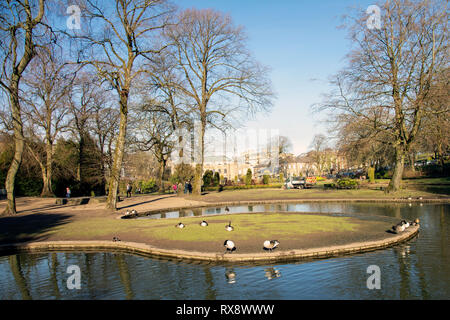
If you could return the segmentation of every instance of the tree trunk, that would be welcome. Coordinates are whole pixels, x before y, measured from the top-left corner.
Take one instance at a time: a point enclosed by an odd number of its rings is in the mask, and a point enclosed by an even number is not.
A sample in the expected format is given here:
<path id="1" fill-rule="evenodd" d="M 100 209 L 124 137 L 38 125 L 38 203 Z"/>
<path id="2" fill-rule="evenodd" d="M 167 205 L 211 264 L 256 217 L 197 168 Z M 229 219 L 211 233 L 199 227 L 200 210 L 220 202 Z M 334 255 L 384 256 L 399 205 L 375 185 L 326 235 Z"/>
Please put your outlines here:
<path id="1" fill-rule="evenodd" d="M 415 162 L 416 156 L 414 152 L 410 153 L 409 155 L 410 169 L 414 172 L 416 171 L 415 166 Z"/>
<path id="2" fill-rule="evenodd" d="M 402 178 L 404 168 L 405 152 L 402 148 L 403 147 L 400 147 L 396 148 L 396 159 L 394 171 L 388 187 L 386 191 L 387 192 L 395 192 L 399 190 Z"/>
<path id="3" fill-rule="evenodd" d="M 109 184 L 109 188 L 106 206 L 107 209 L 116 210 L 117 206 L 117 196 L 124 153 L 125 142 L 127 127 L 127 118 L 128 112 L 127 105 L 128 95 L 122 92 L 120 104 L 121 104 L 120 112 L 120 116 L 119 133 L 116 143 L 116 147 L 114 155 L 113 166 L 111 172 Z"/>
<path id="4" fill-rule="evenodd" d="M 43 173 L 43 188 L 41 193 L 41 197 L 53 197 L 54 195 L 52 188 L 52 164 L 53 160 L 52 149 L 52 143 L 49 141 L 47 141 L 46 146 L 46 160 L 45 173 Z"/>
<path id="5" fill-rule="evenodd" d="M 14 156 L 6 177 L 5 185 L 7 192 L 7 204 L 5 209 L 2 215 L 12 215 L 16 214 L 15 189 L 15 179 L 20 166 L 21 165 L 24 148 L 23 123 L 22 123 L 20 106 L 19 101 L 18 88 L 18 84 L 19 80 L 17 78 L 17 81 L 13 82 L 10 95 L 10 101 L 12 114 L 14 133 L 14 137 L 15 149 Z"/>
<path id="6" fill-rule="evenodd" d="M 163 179 L 164 172 L 165 168 L 165 162 L 163 159 L 160 163 L 159 181 L 159 188 L 160 192 L 164 192 Z"/>
<path id="7" fill-rule="evenodd" d="M 200 157 L 200 163 L 197 164 L 195 168 L 194 182 L 193 189 L 193 194 L 197 195 L 201 195 L 202 179 L 204 163 L 204 140 L 206 128 L 206 116 L 202 117 L 201 124 L 201 130 L 199 139 Z"/>

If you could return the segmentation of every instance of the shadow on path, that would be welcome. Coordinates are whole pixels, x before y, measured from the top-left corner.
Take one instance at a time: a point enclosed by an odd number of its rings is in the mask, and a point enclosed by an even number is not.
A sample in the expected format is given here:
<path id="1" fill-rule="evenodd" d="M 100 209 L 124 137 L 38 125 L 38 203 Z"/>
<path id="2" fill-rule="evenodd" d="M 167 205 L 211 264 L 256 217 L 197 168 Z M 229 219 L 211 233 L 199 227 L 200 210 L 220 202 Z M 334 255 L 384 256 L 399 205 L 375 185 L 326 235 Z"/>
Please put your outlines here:
<path id="1" fill-rule="evenodd" d="M 165 195 L 167 196 L 162 196 L 158 198 L 145 201 L 143 201 L 127 205 L 118 207 L 118 210 L 120 210 L 135 207 L 139 205 L 146 204 L 162 200 L 170 198 L 176 197 L 176 195 Z"/>
<path id="2" fill-rule="evenodd" d="M 6 244 L 19 243 L 33 241 L 44 240 L 48 238 L 48 235 L 44 234 L 56 227 L 70 222 L 71 215 L 63 214 L 30 214 L 32 215 L 10 216 L 0 218 L 0 244 Z"/>

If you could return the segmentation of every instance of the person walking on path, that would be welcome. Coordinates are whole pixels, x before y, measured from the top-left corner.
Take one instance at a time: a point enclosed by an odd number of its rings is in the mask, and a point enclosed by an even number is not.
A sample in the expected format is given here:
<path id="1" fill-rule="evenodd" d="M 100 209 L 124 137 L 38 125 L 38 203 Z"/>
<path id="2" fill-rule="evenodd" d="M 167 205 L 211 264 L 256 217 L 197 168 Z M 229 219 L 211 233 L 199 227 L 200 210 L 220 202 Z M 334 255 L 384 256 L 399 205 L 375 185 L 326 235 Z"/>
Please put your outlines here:
<path id="1" fill-rule="evenodd" d="M 173 184 L 173 193 L 176 194 L 177 192 L 177 185 L 175 184 Z"/>
<path id="2" fill-rule="evenodd" d="M 188 192 L 189 186 L 188 188 L 188 183 L 189 182 L 185 181 L 184 188 L 184 194 L 187 194 Z"/>
<path id="3" fill-rule="evenodd" d="M 70 198 L 71 196 L 71 191 L 69 187 L 67 187 L 66 190 L 66 198 Z"/>
<path id="4" fill-rule="evenodd" d="M 127 198 L 130 197 L 131 197 L 132 186 L 128 183 L 126 188 L 127 192 Z"/>

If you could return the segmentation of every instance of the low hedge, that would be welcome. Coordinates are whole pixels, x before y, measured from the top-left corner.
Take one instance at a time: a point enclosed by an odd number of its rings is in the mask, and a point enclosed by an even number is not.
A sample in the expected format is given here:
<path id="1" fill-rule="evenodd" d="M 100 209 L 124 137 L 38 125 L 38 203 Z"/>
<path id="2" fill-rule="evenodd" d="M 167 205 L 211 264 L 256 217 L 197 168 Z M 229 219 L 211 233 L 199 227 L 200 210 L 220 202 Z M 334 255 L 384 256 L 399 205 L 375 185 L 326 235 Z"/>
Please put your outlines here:
<path id="1" fill-rule="evenodd" d="M 282 187 L 282 183 L 277 183 L 279 184 L 258 185 L 243 185 L 227 186 L 223 186 L 220 191 L 225 190 L 240 190 L 255 189 L 274 188 L 280 188 Z M 206 191 L 219 191 L 219 187 L 207 187 L 203 189 Z"/>
<path id="2" fill-rule="evenodd" d="M 360 185 L 358 180 L 347 178 L 341 178 L 343 179 L 339 179 L 334 183 L 324 184 L 324 189 L 359 189 Z"/>

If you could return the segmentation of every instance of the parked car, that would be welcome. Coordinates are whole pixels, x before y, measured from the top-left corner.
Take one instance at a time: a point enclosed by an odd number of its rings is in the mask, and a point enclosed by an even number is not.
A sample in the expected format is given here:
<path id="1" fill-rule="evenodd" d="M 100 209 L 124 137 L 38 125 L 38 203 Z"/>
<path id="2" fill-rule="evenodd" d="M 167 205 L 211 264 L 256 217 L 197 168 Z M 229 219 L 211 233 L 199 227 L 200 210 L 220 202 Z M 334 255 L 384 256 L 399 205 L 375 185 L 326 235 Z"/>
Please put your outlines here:
<path id="1" fill-rule="evenodd" d="M 287 178 L 285 182 L 284 187 L 287 189 L 305 189 L 310 188 L 314 185 L 316 184 L 316 177 L 306 177 L 308 178 L 302 177 L 293 177 L 291 178 Z"/>

